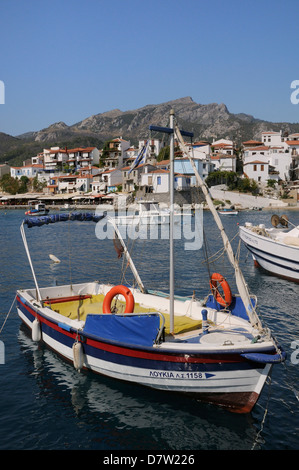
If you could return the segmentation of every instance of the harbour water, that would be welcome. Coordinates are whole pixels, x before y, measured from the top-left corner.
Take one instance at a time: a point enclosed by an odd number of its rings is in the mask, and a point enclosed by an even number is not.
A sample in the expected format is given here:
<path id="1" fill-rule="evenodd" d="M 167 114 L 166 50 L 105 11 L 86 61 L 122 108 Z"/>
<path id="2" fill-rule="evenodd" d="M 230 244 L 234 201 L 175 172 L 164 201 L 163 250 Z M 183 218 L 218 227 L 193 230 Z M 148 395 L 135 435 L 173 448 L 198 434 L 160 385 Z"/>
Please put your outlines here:
<path id="1" fill-rule="evenodd" d="M 131 450 L 160 451 L 239 450 L 294 450 L 299 448 L 299 403 L 295 392 L 299 390 L 299 367 L 294 342 L 299 341 L 299 318 L 298 303 L 299 285 L 270 275 L 256 268 L 243 245 L 240 246 L 240 262 L 250 291 L 257 295 L 262 318 L 288 353 L 286 363 L 273 368 L 272 376 L 253 411 L 248 415 L 238 415 L 184 396 L 172 395 L 135 386 L 85 372 L 78 373 L 71 365 L 40 344 L 33 343 L 17 315 L 14 304 L 8 316 L 17 289 L 31 287 L 33 283 L 19 229 L 24 214 L 23 210 L 1 210 L 0 215 L 0 251 L 1 255 L 0 280 L 0 338 L 5 348 L 4 363 L 0 365 L 0 450 L 95 450 L 126 451 Z M 38 281 L 41 286 L 100 279 L 113 283 L 130 282 L 128 270 L 123 280 L 119 271 L 123 261 L 118 259 L 111 240 L 100 240 L 95 236 L 95 224 L 75 222 L 71 225 L 64 223 L 26 230 Z M 144 283 L 150 288 L 168 291 L 168 240 L 136 240 L 130 244 L 135 262 Z M 207 278 L 201 279 L 201 275 L 206 268 L 203 262 L 204 250 L 186 252 L 183 240 L 177 240 L 175 246 L 175 258 L 177 265 L 175 276 L 175 293 L 179 295 L 192 295 L 193 291 L 201 298 L 207 294 L 209 289 Z M 268 211 L 256 212 L 240 212 L 237 217 L 223 216 L 222 221 L 235 250 L 239 245 L 238 225 L 247 221 L 269 225 L 272 213 Z M 203 218 L 207 243 L 215 251 L 221 248 L 221 241 L 215 231 L 210 212 L 205 212 Z M 283 211 L 294 224 L 299 224 L 299 211 Z M 62 261 L 54 265 L 48 255 L 52 253 Z M 223 260 L 223 269 L 228 263 Z"/>

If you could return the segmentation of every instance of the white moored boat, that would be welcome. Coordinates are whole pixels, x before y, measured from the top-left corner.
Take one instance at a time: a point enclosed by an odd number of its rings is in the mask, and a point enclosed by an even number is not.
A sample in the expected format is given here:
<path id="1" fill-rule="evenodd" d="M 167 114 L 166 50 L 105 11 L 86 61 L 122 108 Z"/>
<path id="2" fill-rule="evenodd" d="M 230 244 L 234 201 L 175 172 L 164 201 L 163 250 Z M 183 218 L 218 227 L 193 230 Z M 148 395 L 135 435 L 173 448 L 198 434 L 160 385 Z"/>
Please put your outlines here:
<path id="1" fill-rule="evenodd" d="M 25 215 L 32 216 L 40 216 L 45 215 L 49 213 L 49 210 L 44 203 L 39 203 L 35 201 L 29 201 L 29 210 L 25 212 Z"/>
<path id="2" fill-rule="evenodd" d="M 113 219 L 117 225 L 159 225 L 170 224 L 170 210 L 160 208 L 158 203 L 154 201 L 139 201 L 139 209 L 133 213 L 126 213 L 126 214 L 117 216 Z M 181 218 L 180 212 L 176 212 L 174 215 L 174 223 L 176 224 L 180 222 Z"/>
<path id="3" fill-rule="evenodd" d="M 229 208 L 225 208 L 223 209 L 219 209 L 218 212 L 222 215 L 238 215 L 238 211 L 234 209 Z"/>
<path id="4" fill-rule="evenodd" d="M 55 223 L 70 223 L 74 220 L 97 222 L 109 216 L 79 213 L 59 214 L 51 216 L 26 218 L 21 225 L 21 232 L 36 288 L 21 289 L 17 290 L 17 308 L 20 318 L 31 330 L 33 340 L 43 342 L 72 363 L 77 370 L 86 369 L 117 379 L 172 393 L 184 393 L 203 401 L 227 408 L 232 411 L 242 413 L 250 412 L 258 399 L 273 365 L 285 361 L 285 354 L 268 329 L 263 327 L 256 310 L 256 298 L 250 294 L 219 217 L 204 183 L 201 179 L 191 157 L 189 157 L 199 185 L 203 192 L 221 235 L 228 258 L 234 269 L 238 293 L 233 294 L 227 280 L 217 272 L 211 276 L 206 298 L 200 302 L 191 291 L 189 297 L 177 297 L 174 293 L 174 241 L 170 236 L 169 292 L 165 293 L 151 290 L 142 282 L 115 222 L 110 220 L 122 245 L 122 252 L 135 277 L 136 286 L 110 285 L 106 281 L 92 282 L 40 288 L 32 262 L 25 233 L 25 227 L 36 227 L 47 224 L 49 230 L 55 230 Z M 174 122 L 174 112 L 170 111 L 170 128 L 152 128 L 171 134 L 171 170 L 173 166 L 174 134 L 179 141 L 183 152 L 189 156 L 182 138 L 182 133 Z M 156 277 L 156 267 L 148 259 L 148 270 Z M 170 217 L 171 227 L 173 223 L 173 195 L 171 192 Z M 172 172 L 171 187 L 175 177 Z"/>
<path id="5" fill-rule="evenodd" d="M 239 231 L 240 237 L 251 254 L 256 265 L 261 267 L 270 273 L 293 281 L 299 282 L 299 226 L 295 226 L 291 229 L 287 228 L 287 220 L 286 216 L 279 217 L 273 215 L 271 220 L 273 227 L 267 228 L 262 224 L 254 226 L 250 223 L 245 223 L 245 225 L 239 227 Z M 282 228 L 277 228 L 279 222 L 282 223 Z"/>

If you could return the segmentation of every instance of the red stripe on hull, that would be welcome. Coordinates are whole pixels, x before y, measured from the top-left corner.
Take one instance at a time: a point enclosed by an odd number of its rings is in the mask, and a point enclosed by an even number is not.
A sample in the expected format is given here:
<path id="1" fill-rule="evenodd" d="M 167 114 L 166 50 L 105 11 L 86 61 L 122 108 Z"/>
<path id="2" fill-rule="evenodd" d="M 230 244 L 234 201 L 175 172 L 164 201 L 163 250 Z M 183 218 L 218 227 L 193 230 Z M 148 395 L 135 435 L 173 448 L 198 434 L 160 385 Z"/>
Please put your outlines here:
<path id="1" fill-rule="evenodd" d="M 104 342 L 94 340 L 84 336 L 84 332 L 79 332 L 79 335 L 83 336 L 86 340 L 86 344 L 95 348 L 101 350 L 129 357 L 165 362 L 209 364 L 226 363 L 237 363 L 246 362 L 246 360 L 237 354 L 233 354 L 226 358 L 224 355 L 219 354 L 215 354 L 213 358 L 207 357 L 207 354 L 194 354 L 192 357 L 192 351 L 187 358 L 185 353 L 174 352 L 173 354 L 167 354 L 167 353 L 157 349 L 155 352 L 145 351 L 141 349 L 129 348 L 123 346 L 119 346 Z M 74 339 L 78 337 L 77 332 L 70 332 L 66 330 L 50 320 L 39 314 L 29 306 L 24 304 L 18 297 L 18 301 L 22 304 L 24 308 L 41 322 L 54 330 Z"/>

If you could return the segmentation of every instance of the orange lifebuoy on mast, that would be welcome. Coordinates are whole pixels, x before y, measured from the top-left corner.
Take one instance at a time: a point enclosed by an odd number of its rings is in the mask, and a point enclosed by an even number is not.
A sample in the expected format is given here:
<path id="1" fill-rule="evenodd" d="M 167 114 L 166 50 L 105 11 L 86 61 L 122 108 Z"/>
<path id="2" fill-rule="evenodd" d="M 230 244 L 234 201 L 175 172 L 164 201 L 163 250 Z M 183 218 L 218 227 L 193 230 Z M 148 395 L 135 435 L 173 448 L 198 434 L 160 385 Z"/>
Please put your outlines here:
<path id="1" fill-rule="evenodd" d="M 222 275 L 218 273 L 213 273 L 210 279 L 210 287 L 212 291 L 212 293 L 216 301 L 221 305 L 227 307 L 231 304 L 232 300 L 232 295 L 230 287 L 228 283 Z M 219 287 L 221 287 L 223 291 L 224 297 L 220 294 L 219 289 Z"/>
<path id="2" fill-rule="evenodd" d="M 135 304 L 134 297 L 130 289 L 127 287 L 123 285 L 117 285 L 119 286 L 114 286 L 106 295 L 103 302 L 103 313 L 106 314 L 110 314 L 111 312 L 111 304 L 113 299 L 116 295 L 120 295 L 124 296 L 126 303 L 126 305 L 124 313 L 133 313 Z"/>

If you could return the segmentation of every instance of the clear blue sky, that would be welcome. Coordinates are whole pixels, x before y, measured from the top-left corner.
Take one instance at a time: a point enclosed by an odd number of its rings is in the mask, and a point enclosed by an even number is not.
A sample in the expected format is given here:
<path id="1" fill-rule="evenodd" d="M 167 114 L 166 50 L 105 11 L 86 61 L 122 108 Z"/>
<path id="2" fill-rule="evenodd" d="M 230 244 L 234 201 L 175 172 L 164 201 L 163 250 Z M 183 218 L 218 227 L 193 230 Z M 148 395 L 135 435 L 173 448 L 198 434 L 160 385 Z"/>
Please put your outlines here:
<path id="1" fill-rule="evenodd" d="M 0 131 L 13 135 L 41 129 L 57 121 L 64 121 L 68 126 L 95 114 L 118 108 L 124 111 L 188 96 L 198 103 L 205 104 L 213 102 L 226 104 L 230 112 L 251 114 L 258 118 L 276 122 L 282 121 L 299 122 L 299 106 L 291 103 L 291 82 L 299 79 L 298 54 L 299 47 L 298 0 L 84 0 L 0 0 L 0 79 L 5 83 L 5 104 L 0 104 Z"/>

